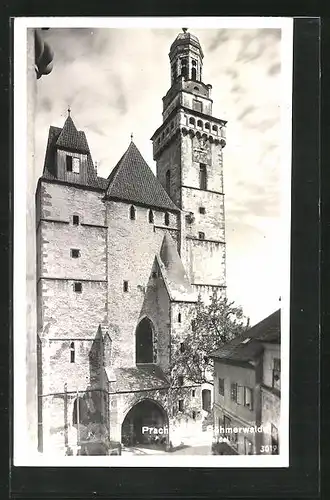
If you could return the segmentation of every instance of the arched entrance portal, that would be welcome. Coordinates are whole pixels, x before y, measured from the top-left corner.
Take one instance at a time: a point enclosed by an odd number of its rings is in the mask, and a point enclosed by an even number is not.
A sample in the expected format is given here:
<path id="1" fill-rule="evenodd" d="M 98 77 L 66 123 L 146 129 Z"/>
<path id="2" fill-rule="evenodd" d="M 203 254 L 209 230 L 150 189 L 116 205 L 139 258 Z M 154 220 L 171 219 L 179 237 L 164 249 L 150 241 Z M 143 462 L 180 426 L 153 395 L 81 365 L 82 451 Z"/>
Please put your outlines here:
<path id="1" fill-rule="evenodd" d="M 158 404 L 151 400 L 146 399 L 133 406 L 126 416 L 122 424 L 122 443 L 126 446 L 149 445 L 156 445 L 164 448 L 168 443 L 168 419 L 166 411 Z"/>

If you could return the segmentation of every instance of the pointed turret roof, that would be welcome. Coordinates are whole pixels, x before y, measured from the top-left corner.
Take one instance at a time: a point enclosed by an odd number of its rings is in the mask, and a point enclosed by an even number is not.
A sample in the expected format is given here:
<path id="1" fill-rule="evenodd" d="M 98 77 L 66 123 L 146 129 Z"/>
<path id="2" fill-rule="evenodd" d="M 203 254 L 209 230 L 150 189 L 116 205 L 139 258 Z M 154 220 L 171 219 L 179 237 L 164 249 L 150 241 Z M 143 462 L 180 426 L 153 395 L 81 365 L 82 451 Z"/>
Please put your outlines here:
<path id="1" fill-rule="evenodd" d="M 106 197 L 128 201 L 135 203 L 168 210 L 179 211 L 179 209 L 170 198 L 158 179 L 157 179 L 132 140 L 128 148 L 111 173 L 108 178 L 109 182 L 106 194 Z"/>
<path id="2" fill-rule="evenodd" d="M 85 135 L 83 132 L 79 132 L 76 127 L 69 113 L 61 132 L 56 142 L 56 146 L 62 148 L 68 149 L 79 152 L 84 153 L 89 152 L 89 150 Z"/>
<path id="3" fill-rule="evenodd" d="M 175 241 L 173 239 L 168 233 L 165 233 L 159 254 L 157 259 L 167 289 L 171 300 L 191 302 L 197 302 L 197 292 L 194 291 L 185 272 L 184 267 L 178 252 Z"/>

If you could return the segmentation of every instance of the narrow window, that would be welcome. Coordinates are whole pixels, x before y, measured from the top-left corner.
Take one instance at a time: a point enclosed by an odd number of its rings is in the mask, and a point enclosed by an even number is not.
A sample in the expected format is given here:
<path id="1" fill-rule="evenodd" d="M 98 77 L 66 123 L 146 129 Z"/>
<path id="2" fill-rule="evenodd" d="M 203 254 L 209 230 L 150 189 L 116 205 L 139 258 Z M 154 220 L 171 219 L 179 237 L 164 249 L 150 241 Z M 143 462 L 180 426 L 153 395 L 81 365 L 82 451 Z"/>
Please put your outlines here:
<path id="1" fill-rule="evenodd" d="M 79 258 L 80 256 L 80 250 L 78 249 L 71 249 L 71 257 L 74 258 Z"/>
<path id="2" fill-rule="evenodd" d="M 181 323 L 181 313 L 178 313 L 178 323 Z"/>
<path id="3" fill-rule="evenodd" d="M 178 378 L 178 385 L 181 386 L 183 385 L 184 381 L 184 377 L 180 375 Z"/>
<path id="4" fill-rule="evenodd" d="M 66 171 L 68 172 L 72 172 L 72 156 L 67 155 L 66 158 Z"/>
<path id="5" fill-rule="evenodd" d="M 123 290 L 124 292 L 128 292 L 128 281 L 124 280 L 123 283 Z"/>
<path id="6" fill-rule="evenodd" d="M 131 220 L 135 220 L 136 218 L 136 210 L 134 206 L 132 205 L 130 208 L 130 218 Z"/>
<path id="7" fill-rule="evenodd" d="M 195 119 L 192 117 L 190 117 L 189 120 L 189 124 L 196 126 L 195 125 Z"/>
<path id="8" fill-rule="evenodd" d="M 194 411 L 192 411 L 192 416 L 193 420 L 196 420 L 196 412 Z"/>
<path id="9" fill-rule="evenodd" d="M 193 389 L 192 392 L 192 397 L 195 397 L 196 393 L 195 389 Z"/>
<path id="10" fill-rule="evenodd" d="M 219 378 L 218 380 L 218 384 L 219 394 L 223 396 L 224 396 L 224 380 L 223 378 Z"/>
<path id="11" fill-rule="evenodd" d="M 196 321 L 194 318 L 191 322 L 191 326 L 193 332 L 194 331 L 196 330 Z"/>
<path id="12" fill-rule="evenodd" d="M 164 219 L 165 221 L 165 225 L 168 226 L 169 224 L 169 213 L 167 212 L 166 211 Z"/>
<path id="13" fill-rule="evenodd" d="M 171 176 L 171 174 L 170 170 L 167 170 L 166 173 L 166 190 L 169 195 L 170 195 Z"/>
<path id="14" fill-rule="evenodd" d="M 197 71 L 195 67 L 193 67 L 192 70 L 192 80 L 195 80 L 196 82 L 197 78 Z"/>
<path id="15" fill-rule="evenodd" d="M 201 214 L 205 214 L 206 212 L 206 211 L 205 207 L 199 207 L 199 213 Z"/>
<path id="16" fill-rule="evenodd" d="M 200 240 L 204 240 L 205 238 L 205 233 L 204 232 L 200 232 L 199 231 L 198 236 Z"/>
<path id="17" fill-rule="evenodd" d="M 70 347 L 70 363 L 75 363 L 75 347 L 74 342 L 71 342 Z"/>
<path id="18" fill-rule="evenodd" d="M 81 293 L 82 291 L 82 283 L 80 282 L 75 282 L 74 285 L 74 291 L 78 293 Z"/>
<path id="19" fill-rule="evenodd" d="M 149 210 L 148 217 L 149 223 L 154 223 L 154 215 L 152 210 Z"/>
<path id="20" fill-rule="evenodd" d="M 200 166 L 199 179 L 200 189 L 205 190 L 207 189 L 207 174 L 206 165 L 201 163 Z"/>
<path id="21" fill-rule="evenodd" d="M 215 125 L 212 126 L 212 131 L 216 133 L 217 133 L 218 129 L 219 128 Z"/>
<path id="22" fill-rule="evenodd" d="M 187 58 L 182 58 L 181 61 L 181 74 L 186 80 L 188 77 L 188 62 Z"/>
<path id="23" fill-rule="evenodd" d="M 203 389 L 202 392 L 202 409 L 206 411 L 210 411 L 211 409 L 211 391 L 208 389 Z"/>
<path id="24" fill-rule="evenodd" d="M 251 411 L 253 408 L 253 394 L 252 389 L 248 387 L 244 387 L 244 406 L 248 407 Z"/>
<path id="25" fill-rule="evenodd" d="M 201 120 L 198 120 L 197 123 L 197 127 L 202 128 L 203 128 L 203 124 Z"/>
<path id="26" fill-rule="evenodd" d="M 185 345 L 182 341 L 182 343 L 180 343 L 180 353 L 184 353 L 185 351 Z"/>
<path id="27" fill-rule="evenodd" d="M 280 390 L 280 382 L 281 366 L 280 359 L 278 358 L 274 358 L 273 361 L 272 380 L 272 387 L 276 389 Z"/>
<path id="28" fill-rule="evenodd" d="M 79 216 L 77 215 L 73 215 L 73 225 L 79 225 Z"/>
<path id="29" fill-rule="evenodd" d="M 178 407 L 180 412 L 183 412 L 184 405 L 182 404 L 184 403 L 183 400 L 184 399 L 180 399 L 178 402 Z"/>
<path id="30" fill-rule="evenodd" d="M 81 159 L 73 157 L 75 158 L 72 159 L 72 169 L 73 173 L 79 173 L 80 169 L 80 160 Z"/>
<path id="31" fill-rule="evenodd" d="M 237 402 L 237 394 L 238 390 L 237 383 L 232 383 L 231 386 L 231 399 L 232 401 Z"/>
<path id="32" fill-rule="evenodd" d="M 207 121 L 205 124 L 205 129 L 210 130 L 210 125 Z"/>

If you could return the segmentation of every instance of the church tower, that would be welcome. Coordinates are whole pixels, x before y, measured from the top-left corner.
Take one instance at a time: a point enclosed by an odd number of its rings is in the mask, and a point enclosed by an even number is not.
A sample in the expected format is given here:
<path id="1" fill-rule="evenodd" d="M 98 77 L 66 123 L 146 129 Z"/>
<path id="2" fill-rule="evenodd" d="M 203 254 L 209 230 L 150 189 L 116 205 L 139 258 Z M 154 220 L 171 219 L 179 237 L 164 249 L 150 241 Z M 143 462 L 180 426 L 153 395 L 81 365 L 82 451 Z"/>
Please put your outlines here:
<path id="1" fill-rule="evenodd" d="M 171 46 L 169 55 L 171 72 L 171 87 L 163 98 L 163 123 L 152 136 L 153 146 L 153 155 L 156 165 L 158 178 L 175 204 L 182 210 L 181 227 L 180 254 L 191 283 L 197 292 L 206 300 L 215 291 L 225 294 L 225 228 L 223 174 L 223 149 L 226 144 L 226 121 L 213 116 L 212 111 L 211 85 L 203 82 L 202 75 L 204 55 L 198 38 L 183 28 L 183 32 L 178 35 Z"/>

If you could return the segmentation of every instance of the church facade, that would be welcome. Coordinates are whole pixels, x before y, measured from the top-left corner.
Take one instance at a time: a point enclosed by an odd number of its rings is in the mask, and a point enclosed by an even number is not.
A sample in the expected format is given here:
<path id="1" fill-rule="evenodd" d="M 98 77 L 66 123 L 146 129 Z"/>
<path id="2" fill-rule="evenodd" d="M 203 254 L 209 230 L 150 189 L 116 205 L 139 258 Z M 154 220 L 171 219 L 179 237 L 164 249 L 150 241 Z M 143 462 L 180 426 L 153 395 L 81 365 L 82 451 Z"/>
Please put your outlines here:
<path id="1" fill-rule="evenodd" d="M 39 451 L 61 454 L 108 454 L 113 442 L 127 446 L 156 442 L 168 449 L 189 441 L 199 430 L 211 406 L 206 401 L 209 388 L 194 385 L 180 376 L 180 367 L 173 367 L 171 361 L 172 350 L 184 348 L 185 333 L 194 327 L 194 311 L 198 297 L 206 301 L 214 291 L 225 295 L 225 226 L 223 180 L 223 153 L 226 122 L 212 115 L 211 85 L 204 84 L 202 79 L 203 51 L 197 38 L 185 29 L 177 37 L 170 48 L 171 86 L 163 100 L 163 121 L 152 137 L 156 176 L 145 162 L 133 141 L 107 178 L 98 177 L 85 133 L 77 129 L 70 112 L 62 128 L 50 126 L 43 173 L 36 190 L 38 341 L 38 399 Z"/>

